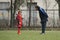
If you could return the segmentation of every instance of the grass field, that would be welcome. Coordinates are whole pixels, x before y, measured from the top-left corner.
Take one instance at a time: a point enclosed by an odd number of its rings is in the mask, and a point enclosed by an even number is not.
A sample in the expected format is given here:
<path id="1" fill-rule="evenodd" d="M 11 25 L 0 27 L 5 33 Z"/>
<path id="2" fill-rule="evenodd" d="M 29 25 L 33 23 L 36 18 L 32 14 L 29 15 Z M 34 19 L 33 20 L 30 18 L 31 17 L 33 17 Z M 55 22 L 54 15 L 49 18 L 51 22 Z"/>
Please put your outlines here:
<path id="1" fill-rule="evenodd" d="M 23 34 L 19 35 L 18 36 L 17 31 L 11 30 L 7 31 L 0 31 L 0 40 L 60 40 L 60 31 L 46 31 L 46 34 L 44 35 L 40 34 L 41 31 L 36 31 L 30 30 L 32 31 L 27 30 L 23 30 L 21 31 L 22 33 Z"/>

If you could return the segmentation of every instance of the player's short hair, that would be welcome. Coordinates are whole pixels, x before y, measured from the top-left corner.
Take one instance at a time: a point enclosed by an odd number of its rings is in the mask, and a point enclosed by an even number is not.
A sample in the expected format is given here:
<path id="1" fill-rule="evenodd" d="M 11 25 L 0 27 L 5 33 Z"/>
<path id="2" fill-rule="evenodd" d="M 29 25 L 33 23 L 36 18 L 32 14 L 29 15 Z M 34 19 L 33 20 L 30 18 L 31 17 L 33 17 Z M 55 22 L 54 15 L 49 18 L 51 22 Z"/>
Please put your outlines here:
<path id="1" fill-rule="evenodd" d="M 20 10 L 19 8 L 18 10 Z"/>

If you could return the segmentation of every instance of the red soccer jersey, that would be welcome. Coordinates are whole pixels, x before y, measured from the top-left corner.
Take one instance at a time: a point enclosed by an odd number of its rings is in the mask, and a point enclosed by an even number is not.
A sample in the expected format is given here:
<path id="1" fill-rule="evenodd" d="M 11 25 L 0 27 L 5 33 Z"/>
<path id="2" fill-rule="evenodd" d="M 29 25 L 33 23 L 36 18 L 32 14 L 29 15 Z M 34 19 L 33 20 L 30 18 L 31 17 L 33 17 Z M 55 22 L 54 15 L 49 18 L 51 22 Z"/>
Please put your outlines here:
<path id="1" fill-rule="evenodd" d="M 19 11 L 16 18 L 18 22 L 17 26 L 20 27 L 22 27 L 22 16 L 20 12 Z"/>

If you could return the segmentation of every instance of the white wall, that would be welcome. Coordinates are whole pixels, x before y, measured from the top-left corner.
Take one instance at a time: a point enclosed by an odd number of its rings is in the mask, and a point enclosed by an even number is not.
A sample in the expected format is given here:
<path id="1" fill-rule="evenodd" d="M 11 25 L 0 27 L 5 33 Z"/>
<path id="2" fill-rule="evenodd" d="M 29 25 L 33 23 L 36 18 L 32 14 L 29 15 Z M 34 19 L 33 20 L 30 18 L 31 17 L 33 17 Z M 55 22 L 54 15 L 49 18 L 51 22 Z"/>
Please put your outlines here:
<path id="1" fill-rule="evenodd" d="M 10 2 L 12 0 L 0 0 L 0 2 Z"/>

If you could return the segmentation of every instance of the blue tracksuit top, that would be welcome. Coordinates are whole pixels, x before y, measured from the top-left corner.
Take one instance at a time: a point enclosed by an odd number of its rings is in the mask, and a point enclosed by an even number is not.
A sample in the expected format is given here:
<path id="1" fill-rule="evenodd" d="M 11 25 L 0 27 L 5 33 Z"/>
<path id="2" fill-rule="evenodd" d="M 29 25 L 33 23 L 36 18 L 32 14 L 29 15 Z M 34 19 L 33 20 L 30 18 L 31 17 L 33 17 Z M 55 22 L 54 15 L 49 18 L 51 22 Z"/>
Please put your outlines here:
<path id="1" fill-rule="evenodd" d="M 48 16 L 44 9 L 40 7 L 38 10 L 39 11 L 39 15 L 41 19 L 41 22 L 45 22 L 49 20 L 48 19 L 47 20 Z"/>

